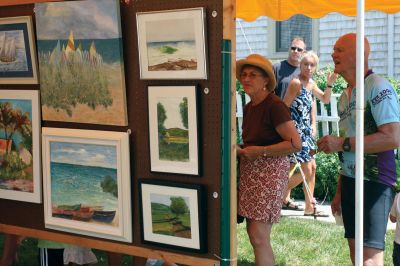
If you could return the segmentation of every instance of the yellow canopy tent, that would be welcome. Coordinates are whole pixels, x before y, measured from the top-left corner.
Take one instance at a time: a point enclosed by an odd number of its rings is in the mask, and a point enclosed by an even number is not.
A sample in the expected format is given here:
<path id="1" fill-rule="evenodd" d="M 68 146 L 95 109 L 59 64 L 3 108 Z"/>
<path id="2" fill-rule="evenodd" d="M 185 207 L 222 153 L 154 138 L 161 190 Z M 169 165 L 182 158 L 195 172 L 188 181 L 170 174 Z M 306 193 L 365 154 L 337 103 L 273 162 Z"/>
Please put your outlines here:
<path id="1" fill-rule="evenodd" d="M 248 21 L 252 21 L 261 16 L 266 16 L 279 21 L 287 19 L 296 14 L 301 14 L 313 18 L 318 18 L 332 12 L 340 13 L 344 15 L 351 16 L 357 15 L 357 76 L 356 119 L 356 175 L 356 228 L 355 265 L 363 265 L 363 198 L 364 190 L 363 186 L 364 164 L 363 160 L 364 146 L 363 142 L 364 122 L 364 86 L 363 82 L 364 76 L 364 66 L 363 62 L 364 46 L 364 15 L 365 11 L 376 10 L 387 13 L 395 13 L 400 12 L 400 0 L 309 0 L 305 1 L 293 0 L 236 0 L 236 17 Z"/>
<path id="2" fill-rule="evenodd" d="M 305 1 L 293 0 L 236 0 L 236 17 L 248 21 L 252 21 L 261 16 L 267 16 L 275 20 L 286 20 L 296 14 L 302 14 L 311 18 L 319 18 L 331 12 L 337 12 L 349 16 L 356 16 L 357 12 L 356 0 L 309 0 Z M 400 12 L 400 1 L 396 0 L 365 0 L 365 11 L 376 10 L 388 13 L 395 13 Z"/>

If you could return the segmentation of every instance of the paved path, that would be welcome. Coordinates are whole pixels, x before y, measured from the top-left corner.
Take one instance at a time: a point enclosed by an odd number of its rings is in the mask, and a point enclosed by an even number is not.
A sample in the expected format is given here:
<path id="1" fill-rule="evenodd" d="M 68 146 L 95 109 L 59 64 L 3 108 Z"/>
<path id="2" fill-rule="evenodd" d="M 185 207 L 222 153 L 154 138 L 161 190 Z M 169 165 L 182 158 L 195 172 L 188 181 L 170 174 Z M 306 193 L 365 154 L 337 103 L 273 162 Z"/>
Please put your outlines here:
<path id="1" fill-rule="evenodd" d="M 330 203 L 325 203 L 327 204 L 319 205 L 317 206 L 317 210 L 320 210 L 330 215 L 328 216 L 330 217 L 317 217 L 317 220 L 326 222 L 335 223 L 335 219 L 331 212 Z M 281 216 L 295 218 L 310 219 L 314 219 L 313 215 L 312 217 L 303 215 L 303 211 L 283 210 L 281 212 Z M 389 219 L 387 227 L 388 230 L 395 230 L 395 228 L 396 224 L 391 222 Z M 303 206 L 304 206 L 304 202 L 297 200 L 295 201 L 299 203 Z"/>

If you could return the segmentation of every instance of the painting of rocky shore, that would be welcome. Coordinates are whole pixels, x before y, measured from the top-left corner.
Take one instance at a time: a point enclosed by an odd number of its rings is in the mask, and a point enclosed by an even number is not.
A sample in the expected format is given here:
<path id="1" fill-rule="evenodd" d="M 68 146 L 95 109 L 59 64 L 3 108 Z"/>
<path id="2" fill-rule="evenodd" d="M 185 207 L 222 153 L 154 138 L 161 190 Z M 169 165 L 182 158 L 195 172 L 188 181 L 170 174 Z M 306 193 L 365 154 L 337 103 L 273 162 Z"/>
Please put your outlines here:
<path id="1" fill-rule="evenodd" d="M 137 17 L 138 23 L 139 46 L 141 75 L 141 79 L 168 79 L 179 78 L 183 79 L 200 78 L 206 78 L 205 32 L 204 23 L 204 10 L 201 8 L 193 8 L 195 9 L 173 10 L 162 12 L 150 12 L 138 13 Z"/>

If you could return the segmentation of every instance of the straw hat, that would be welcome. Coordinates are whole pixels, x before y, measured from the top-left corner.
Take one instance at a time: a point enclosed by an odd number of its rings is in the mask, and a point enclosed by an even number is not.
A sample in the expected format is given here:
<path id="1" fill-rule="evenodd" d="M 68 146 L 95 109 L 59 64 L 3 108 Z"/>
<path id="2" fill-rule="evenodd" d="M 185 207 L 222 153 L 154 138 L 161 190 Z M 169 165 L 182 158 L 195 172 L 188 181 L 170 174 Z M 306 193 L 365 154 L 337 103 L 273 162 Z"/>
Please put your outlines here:
<path id="1" fill-rule="evenodd" d="M 271 62 L 266 58 L 258 54 L 251 54 L 244 59 L 238 60 L 236 63 L 236 76 L 239 81 L 240 79 L 240 74 L 244 65 L 249 65 L 257 67 L 265 71 L 269 78 L 268 86 L 268 90 L 273 92 L 276 86 L 276 81 Z"/>

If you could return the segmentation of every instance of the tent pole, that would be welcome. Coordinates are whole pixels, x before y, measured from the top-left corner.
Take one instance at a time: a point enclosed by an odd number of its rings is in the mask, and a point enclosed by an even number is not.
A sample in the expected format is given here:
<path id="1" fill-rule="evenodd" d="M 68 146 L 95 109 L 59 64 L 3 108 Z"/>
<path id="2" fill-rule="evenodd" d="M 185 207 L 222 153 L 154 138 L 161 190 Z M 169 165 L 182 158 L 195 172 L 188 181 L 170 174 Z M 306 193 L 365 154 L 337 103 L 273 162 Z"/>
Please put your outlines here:
<path id="1" fill-rule="evenodd" d="M 364 148 L 364 105 L 364 25 L 365 7 L 364 0 L 357 0 L 357 38 L 356 61 L 357 63 L 356 76 L 356 142 L 355 158 L 356 166 L 355 164 L 356 176 L 356 211 L 355 215 L 356 219 L 355 227 L 355 266 L 363 266 L 363 215 L 364 181 L 364 162 L 363 158 Z"/>

